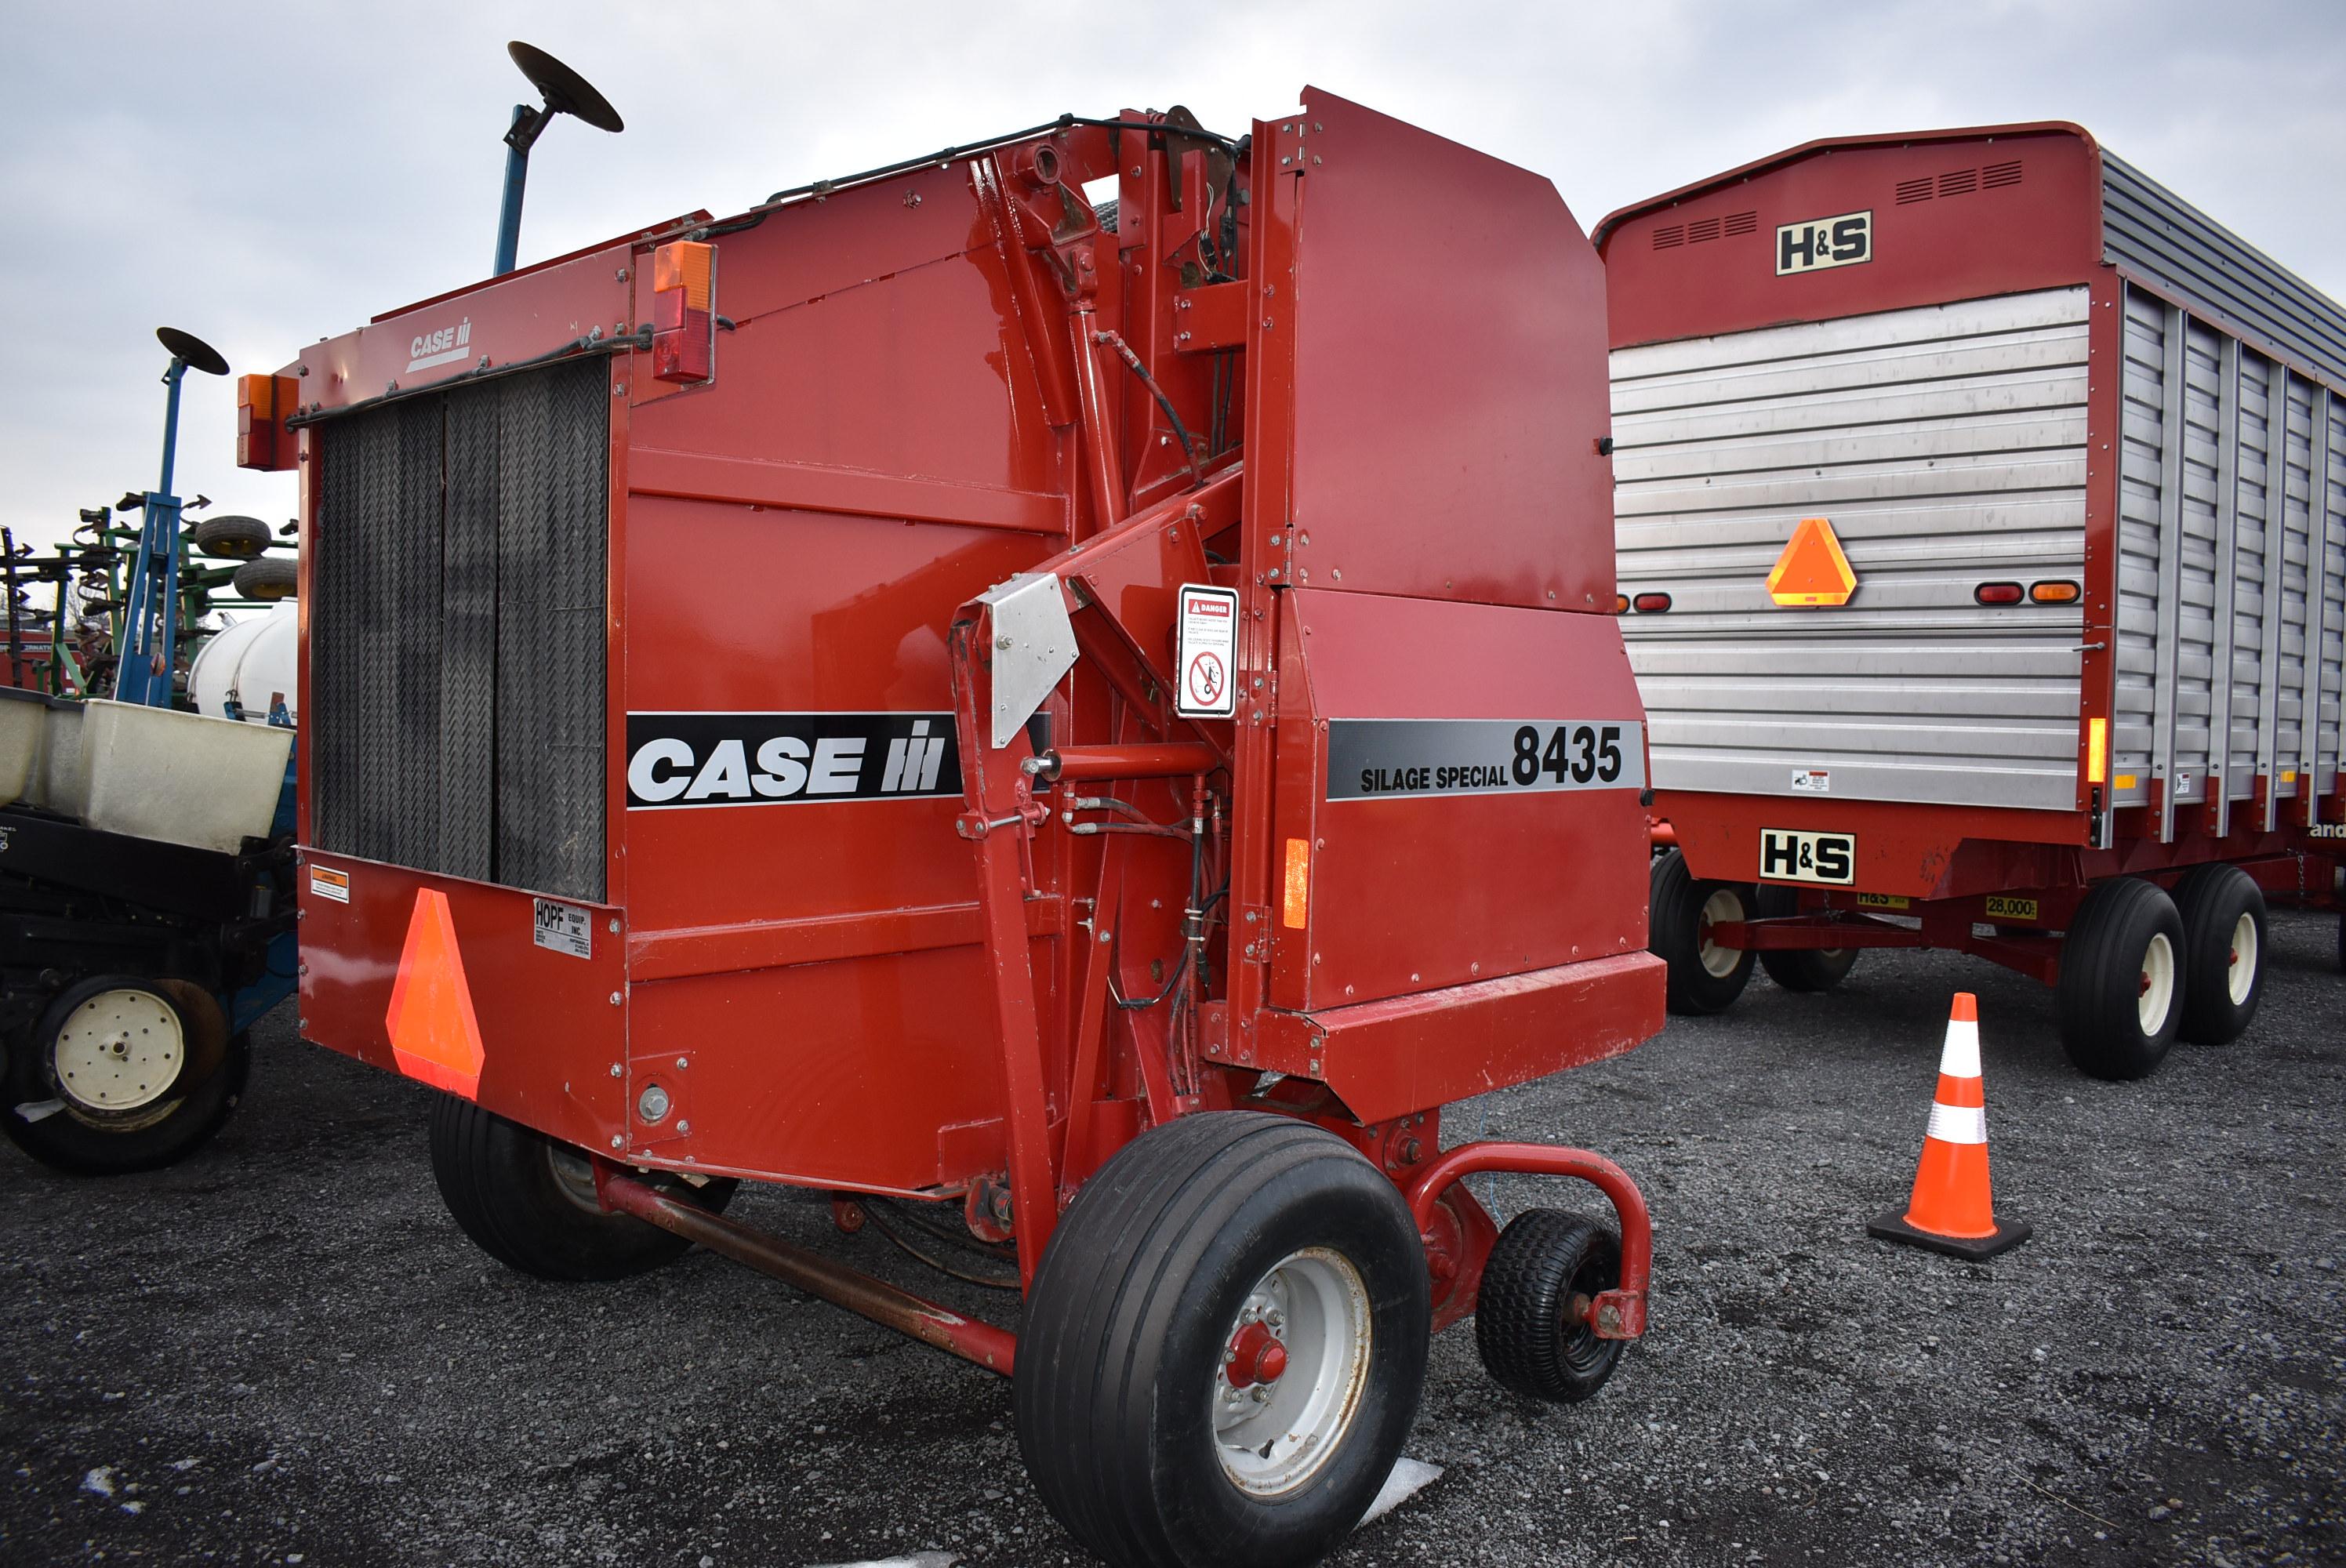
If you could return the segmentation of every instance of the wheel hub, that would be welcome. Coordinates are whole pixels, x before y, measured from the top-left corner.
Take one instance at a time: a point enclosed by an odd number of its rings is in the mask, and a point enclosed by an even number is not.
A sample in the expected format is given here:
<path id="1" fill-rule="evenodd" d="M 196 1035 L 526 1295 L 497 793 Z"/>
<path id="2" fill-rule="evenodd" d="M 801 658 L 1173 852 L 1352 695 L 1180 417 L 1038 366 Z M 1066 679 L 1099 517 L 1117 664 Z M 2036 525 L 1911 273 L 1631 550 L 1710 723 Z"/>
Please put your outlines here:
<path id="1" fill-rule="evenodd" d="M 53 1064 L 59 1090 L 66 1098 L 88 1111 L 117 1114 L 138 1110 L 165 1096 L 178 1083 L 186 1062 L 186 1038 L 177 1013 L 163 998 L 149 992 L 127 988 L 94 995 L 73 1011 L 57 1032 L 53 1044 Z"/>
<path id="2" fill-rule="evenodd" d="M 1289 1359 L 1286 1348 L 1272 1327 L 1260 1320 L 1246 1324 L 1232 1339 L 1225 1359 L 1225 1378 L 1236 1389 L 1276 1382 L 1287 1369 Z"/>
<path id="3" fill-rule="evenodd" d="M 1340 1448 L 1366 1393 L 1371 1360 L 1371 1319 L 1367 1288 L 1355 1266 L 1331 1248 L 1310 1247 L 1289 1255 L 1250 1289 L 1224 1338 L 1225 1351 L 1209 1395 L 1215 1451 L 1226 1478 L 1242 1491 L 1258 1497 L 1281 1496 L 1304 1485 Z"/>

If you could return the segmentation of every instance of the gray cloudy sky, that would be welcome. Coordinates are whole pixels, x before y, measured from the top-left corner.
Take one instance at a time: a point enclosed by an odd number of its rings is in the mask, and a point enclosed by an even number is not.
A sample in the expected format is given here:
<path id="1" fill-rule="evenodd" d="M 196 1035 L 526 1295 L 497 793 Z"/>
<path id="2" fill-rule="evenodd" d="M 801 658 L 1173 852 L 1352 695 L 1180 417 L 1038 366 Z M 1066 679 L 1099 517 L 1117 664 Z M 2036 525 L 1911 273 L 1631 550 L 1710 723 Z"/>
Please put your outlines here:
<path id="1" fill-rule="evenodd" d="M 521 259 L 543 258 L 694 207 L 733 212 L 777 189 L 1077 111 L 1186 104 L 1219 130 L 1291 106 L 1307 80 L 1548 175 L 1586 227 L 1612 208 L 1813 137 L 2035 118 L 2069 118 L 2336 297 L 2346 297 L 2346 4 L 1980 0 L 1847 5 L 1627 0 L 1584 5 L 1345 3 L 873 5 L 567 3 L 305 6 L 86 2 L 77 5 L 7 5 L 0 60 L 0 268 L 19 346 L 0 387 L 0 520 L 35 540 L 62 535 L 76 509 L 154 483 L 162 402 L 155 325 L 178 324 L 214 342 L 240 372 L 278 367 L 301 345 L 488 270 L 509 107 L 527 90 L 503 51 L 517 36 L 560 56 L 604 89 L 629 123 L 617 138 L 557 122 L 535 154 Z M 281 522 L 294 506 L 291 477 L 235 469 L 231 383 L 190 376 L 179 466 L 181 494 Z"/>

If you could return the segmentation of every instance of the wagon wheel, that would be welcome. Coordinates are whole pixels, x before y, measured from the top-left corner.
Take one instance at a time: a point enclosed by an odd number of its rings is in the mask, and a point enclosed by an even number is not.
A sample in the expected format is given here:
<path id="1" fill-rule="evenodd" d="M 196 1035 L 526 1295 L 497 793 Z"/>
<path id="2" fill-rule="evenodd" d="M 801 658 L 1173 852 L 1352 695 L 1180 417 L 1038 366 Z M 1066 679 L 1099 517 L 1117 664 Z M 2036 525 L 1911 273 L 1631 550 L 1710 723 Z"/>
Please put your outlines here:
<path id="1" fill-rule="evenodd" d="M 2265 900 L 2255 881 L 2237 865 L 2208 863 L 2188 872 L 2175 888 L 2174 900 L 2182 922 L 2185 975 L 2180 1037 L 2193 1043 L 2217 1044 L 2238 1040 L 2252 1022 L 2260 1001 L 2268 922 Z"/>
<path id="2" fill-rule="evenodd" d="M 249 1072 L 250 1037 L 229 1035 L 218 1005 L 200 987 L 183 982 L 117 974 L 88 978 L 61 992 L 21 1044 L 9 1049 L 0 1123 L 18 1146 L 51 1167 L 76 1175 L 106 1175 L 162 1167 L 185 1157 L 219 1129 L 241 1096 Z"/>
<path id="3" fill-rule="evenodd" d="M 1423 1245 L 1393 1185 L 1347 1144 L 1318 1127 L 1258 1113 L 1184 1115 L 1127 1144 L 1085 1187 L 1054 1233 L 1030 1294 L 1013 1386 L 1021 1451 L 1041 1497 L 1072 1534 L 1110 1561 L 1217 1568 L 1314 1561 L 1358 1522 L 1392 1471 L 1416 1410 L 1431 1333 L 1428 1274 Z"/>
<path id="4" fill-rule="evenodd" d="M 1835 989 L 1857 963 L 1861 950 L 1854 948 L 1820 950 L 1761 950 L 1757 955 L 1759 963 L 1780 988 L 1797 993 L 1822 993 Z M 1757 891 L 1757 912 L 1763 918 L 1797 915 L 1799 896 L 1792 889 L 1765 886 Z"/>
<path id="5" fill-rule="evenodd" d="M 2116 878 L 2096 886 L 2079 906 L 2064 940 L 2055 994 L 2063 1044 L 2074 1065 L 2089 1076 L 2113 1080 L 2138 1079 L 2154 1072 L 2171 1046 L 2181 1021 L 2188 982 L 2182 962 L 2186 938 L 2181 919 L 2168 893 L 2151 882 L 2134 878 Z"/>
<path id="6" fill-rule="evenodd" d="M 1726 948 L 1710 940 L 1709 930 L 1714 924 L 1743 921 L 1754 913 L 1756 891 L 1749 885 L 1693 879 L 1678 849 L 1670 849 L 1652 861 L 1649 871 L 1649 951 L 1664 960 L 1667 969 L 1667 1003 L 1669 1012 L 1686 1015 L 1707 1015 L 1723 1011 L 1738 998 L 1749 982 L 1755 958 L 1750 951 Z"/>

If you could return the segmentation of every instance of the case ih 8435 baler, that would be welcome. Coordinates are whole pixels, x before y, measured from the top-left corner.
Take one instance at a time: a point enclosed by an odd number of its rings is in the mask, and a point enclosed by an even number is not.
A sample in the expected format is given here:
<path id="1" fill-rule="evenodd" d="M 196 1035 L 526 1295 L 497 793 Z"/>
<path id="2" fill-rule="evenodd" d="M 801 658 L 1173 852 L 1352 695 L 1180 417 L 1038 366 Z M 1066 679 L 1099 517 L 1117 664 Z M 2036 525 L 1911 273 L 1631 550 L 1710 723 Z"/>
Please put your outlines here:
<path id="1" fill-rule="evenodd" d="M 1608 272 L 1623 624 L 1652 721 L 1658 808 L 1677 845 L 1655 861 L 1651 923 L 1674 1010 L 1713 1013 L 1735 1000 L 1757 959 L 1793 990 L 1829 989 L 1867 947 L 1958 947 L 2055 984 L 2062 1040 L 2081 1070 L 2119 1079 L 2150 1073 L 2177 1037 L 2220 1044 L 2246 1029 L 2259 995 L 2268 893 L 2329 905 L 2346 840 L 2339 769 L 2342 643 L 2346 643 L 2346 311 L 2067 125 L 2037 124 L 1814 142 L 1622 210 L 1597 229 Z"/>
<path id="2" fill-rule="evenodd" d="M 723 222 L 700 213 L 387 315 L 247 384 L 248 461 L 299 468 L 304 525 L 301 1028 L 305 1037 L 439 1086 L 432 1157 L 454 1215 L 496 1257 L 549 1278 L 611 1277 L 709 1246 L 1013 1379 L 1019 1439 L 1041 1494 L 1073 1533 L 1116 1563 L 1248 1564 L 1309 1561 L 1354 1523 L 1392 1468 L 1415 1407 L 1431 1332 L 1467 1316 L 1500 1382 L 1552 1400 L 1592 1393 L 1644 1324 L 1650 1232 L 1636 1187 L 1596 1155 L 1536 1145 L 1441 1142 L 1444 1103 L 1625 1051 L 1660 1025 L 1664 967 L 1645 950 L 1645 741 L 1614 606 L 1602 272 L 1546 180 L 1314 91 L 1301 108 L 1226 140 L 1178 111 L 1058 124 L 779 197 Z M 1025 1298 L 1015 1337 L 722 1217 L 742 1178 L 834 1193 L 843 1226 L 913 1200 L 997 1254 Z M 1535 1209 L 1499 1232 L 1461 1178 L 1488 1169 L 1579 1177 L 1603 1190 L 1619 1227 Z"/>

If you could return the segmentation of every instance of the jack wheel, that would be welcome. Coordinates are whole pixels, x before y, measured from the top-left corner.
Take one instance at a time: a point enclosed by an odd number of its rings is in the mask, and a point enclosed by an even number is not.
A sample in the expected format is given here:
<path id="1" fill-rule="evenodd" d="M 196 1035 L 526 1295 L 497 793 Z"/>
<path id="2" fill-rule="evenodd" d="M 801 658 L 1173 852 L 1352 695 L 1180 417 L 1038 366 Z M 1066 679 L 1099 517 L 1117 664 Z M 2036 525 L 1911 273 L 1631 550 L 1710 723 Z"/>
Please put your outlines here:
<path id="1" fill-rule="evenodd" d="M 1832 990 L 1842 982 L 1857 963 L 1862 950 L 1852 948 L 1821 950 L 1768 950 L 1756 954 L 1759 964 L 1780 988 L 1800 993 L 1820 993 Z M 1760 918 L 1786 917 L 1799 914 L 1799 895 L 1789 888 L 1761 887 L 1757 890 L 1757 908 Z"/>
<path id="2" fill-rule="evenodd" d="M 2172 895 L 2182 922 L 2185 979 L 2179 1038 L 2198 1044 L 2220 1044 L 2235 1041 L 2250 1026 L 2260 1001 L 2268 928 L 2266 902 L 2257 882 L 2238 866 L 2218 863 L 2198 866 L 2180 879 Z"/>
<path id="3" fill-rule="evenodd" d="M 1709 940 L 1712 925 L 1750 919 L 1757 908 L 1756 890 L 1749 885 L 1692 879 L 1680 850 L 1673 847 L 1653 860 L 1649 871 L 1649 951 L 1666 962 L 1666 1005 L 1671 1013 L 1699 1016 L 1719 1013 L 1733 1003 L 1749 982 L 1756 956 L 1749 950 L 1729 949 Z"/>
<path id="4" fill-rule="evenodd" d="M 448 1211 L 469 1237 L 492 1257 L 520 1272 L 553 1281 L 604 1281 L 629 1278 L 665 1265 L 691 1248 L 687 1239 L 632 1217 L 603 1210 L 596 1195 L 592 1160 L 585 1152 L 449 1095 L 436 1097 L 429 1124 L 433 1172 Z M 739 1185 L 730 1178 L 713 1178 L 698 1187 L 670 1173 L 654 1173 L 643 1178 L 668 1195 L 721 1214 Z"/>
<path id="5" fill-rule="evenodd" d="M 1619 1284 L 1620 1243 L 1613 1229 L 1561 1211 L 1533 1208 L 1511 1221 L 1492 1247 L 1482 1279 L 1475 1312 L 1476 1345 L 1486 1369 L 1499 1384 L 1519 1394 L 1552 1402 L 1571 1403 L 1589 1399 L 1601 1389 L 1617 1366 L 1625 1341 L 1597 1338 L 1589 1319 L 1596 1295 Z"/>
<path id="6" fill-rule="evenodd" d="M 12 1141 L 39 1161 L 66 1174 L 91 1176 L 119 1174 L 166 1167 L 189 1155 L 217 1133 L 240 1099 L 250 1073 L 250 1036 L 229 1036 L 219 1006 L 193 983 L 105 974 L 82 981 L 58 994 L 26 1039 L 8 1050 L 1 1121 Z"/>
<path id="7" fill-rule="evenodd" d="M 1012 1389 L 1020 1447 L 1039 1494 L 1069 1533 L 1111 1563 L 1166 1568 L 1250 1568 L 1314 1563 L 1357 1524 L 1396 1462 L 1417 1409 L 1430 1339 L 1429 1279 L 1423 1247 L 1396 1187 L 1352 1147 L 1326 1131 L 1288 1118 L 1250 1112 L 1187 1115 L 1134 1139 L 1086 1185 L 1052 1235 L 1028 1300 Z"/>
<path id="8" fill-rule="evenodd" d="M 2136 878 L 2118 878 L 2095 886 L 2079 906 L 2064 941 L 2056 987 L 2056 1003 L 2064 1048 L 2075 1066 L 2088 1076 L 2120 1082 L 2146 1077 L 2157 1067 L 2177 1037 L 2188 993 L 2183 921 L 2172 900 L 2156 884 Z"/>

